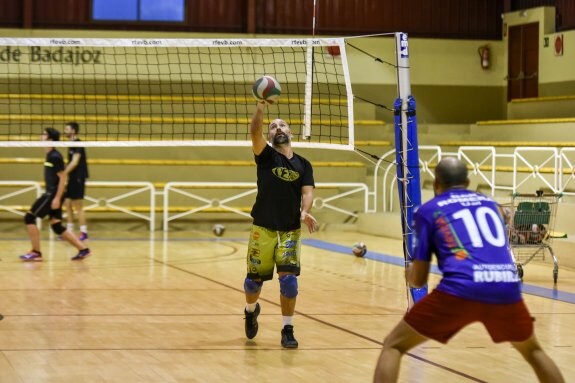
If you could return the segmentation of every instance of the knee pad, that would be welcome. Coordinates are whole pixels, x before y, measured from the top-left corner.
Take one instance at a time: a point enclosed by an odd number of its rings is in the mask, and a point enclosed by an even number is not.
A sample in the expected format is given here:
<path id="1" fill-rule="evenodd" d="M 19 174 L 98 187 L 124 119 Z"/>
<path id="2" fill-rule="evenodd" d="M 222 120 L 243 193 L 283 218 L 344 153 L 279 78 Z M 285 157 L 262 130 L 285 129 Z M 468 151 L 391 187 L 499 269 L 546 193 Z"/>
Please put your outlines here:
<path id="1" fill-rule="evenodd" d="M 65 233 L 66 229 L 62 224 L 61 222 L 58 222 L 51 225 L 51 227 L 52 231 L 58 235 L 61 235 L 64 231 Z"/>
<path id="2" fill-rule="evenodd" d="M 288 274 L 279 278 L 280 288 L 280 293 L 288 298 L 295 298 L 298 294 L 298 282 L 296 276 L 292 274 Z"/>
<path id="3" fill-rule="evenodd" d="M 255 281 L 249 278 L 246 278 L 244 284 L 244 291 L 249 294 L 256 294 L 260 291 L 263 284 L 263 282 L 259 281 Z"/>
<path id="4" fill-rule="evenodd" d="M 29 213 L 26 213 L 24 217 L 24 222 L 25 220 L 26 225 L 35 225 L 36 223 L 36 216 L 28 212 Z"/>

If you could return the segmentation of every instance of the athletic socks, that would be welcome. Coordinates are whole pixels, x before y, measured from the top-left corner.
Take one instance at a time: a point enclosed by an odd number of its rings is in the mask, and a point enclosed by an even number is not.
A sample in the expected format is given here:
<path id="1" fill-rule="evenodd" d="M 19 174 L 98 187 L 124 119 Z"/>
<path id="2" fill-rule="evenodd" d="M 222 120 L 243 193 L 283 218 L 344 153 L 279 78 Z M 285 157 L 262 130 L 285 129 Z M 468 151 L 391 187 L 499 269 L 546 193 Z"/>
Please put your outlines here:
<path id="1" fill-rule="evenodd" d="M 283 326 L 290 325 L 290 326 L 293 325 L 293 316 L 282 316 L 282 318 Z"/>
<path id="2" fill-rule="evenodd" d="M 246 304 L 246 312 L 250 313 L 255 311 L 257 304 L 257 302 L 256 302 L 249 304 L 251 303 Z"/>
<path id="3" fill-rule="evenodd" d="M 293 324 L 293 316 L 282 316 L 282 320 L 283 326 L 289 325 L 292 326 Z M 257 302 L 250 304 L 246 304 L 246 306 L 245 310 L 247 313 L 251 313 L 255 311 L 257 304 Z"/>

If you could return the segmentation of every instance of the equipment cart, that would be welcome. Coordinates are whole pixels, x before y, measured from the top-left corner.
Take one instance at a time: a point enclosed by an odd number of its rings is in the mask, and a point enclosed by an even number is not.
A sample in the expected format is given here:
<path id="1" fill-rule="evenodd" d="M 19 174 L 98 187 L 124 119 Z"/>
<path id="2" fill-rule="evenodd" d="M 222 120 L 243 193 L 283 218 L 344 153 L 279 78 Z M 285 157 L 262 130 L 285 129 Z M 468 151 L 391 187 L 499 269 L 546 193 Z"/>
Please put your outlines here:
<path id="1" fill-rule="evenodd" d="M 535 258 L 545 259 L 545 252 L 548 251 L 553 260 L 553 279 L 556 284 L 558 275 L 558 262 L 552 248 L 553 233 L 555 228 L 555 220 L 558 202 L 562 195 L 559 194 L 546 194 L 538 190 L 536 194 L 514 194 L 512 198 L 507 224 L 509 232 L 509 242 L 513 257 L 516 264 L 518 276 L 523 279 L 525 265 Z"/>

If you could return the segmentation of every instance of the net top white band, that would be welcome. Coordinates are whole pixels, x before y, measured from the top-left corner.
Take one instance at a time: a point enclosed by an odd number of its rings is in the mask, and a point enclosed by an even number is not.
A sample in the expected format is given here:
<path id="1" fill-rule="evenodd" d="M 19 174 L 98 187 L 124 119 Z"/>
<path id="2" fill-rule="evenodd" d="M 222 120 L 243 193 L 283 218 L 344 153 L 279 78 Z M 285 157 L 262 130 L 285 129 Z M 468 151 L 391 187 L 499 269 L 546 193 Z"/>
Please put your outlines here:
<path id="1" fill-rule="evenodd" d="M 344 45 L 344 38 L 318 38 L 264 39 L 115 39 L 77 38 L 0 38 L 0 46 L 53 46 L 72 47 L 76 46 L 107 47 L 220 47 L 282 47 L 305 46 L 323 46 Z"/>
<path id="2" fill-rule="evenodd" d="M 115 147 L 119 148 L 124 147 L 188 147 L 192 146 L 199 147 L 233 147 L 252 146 L 252 141 L 234 141 L 212 140 L 198 140 L 194 141 L 190 140 L 168 141 L 128 141 L 120 140 L 118 141 L 0 141 L 0 147 Z M 326 149 L 337 150 L 348 150 L 353 151 L 353 147 L 348 144 L 336 144 L 313 142 L 293 142 L 292 147 L 297 148 Z"/>

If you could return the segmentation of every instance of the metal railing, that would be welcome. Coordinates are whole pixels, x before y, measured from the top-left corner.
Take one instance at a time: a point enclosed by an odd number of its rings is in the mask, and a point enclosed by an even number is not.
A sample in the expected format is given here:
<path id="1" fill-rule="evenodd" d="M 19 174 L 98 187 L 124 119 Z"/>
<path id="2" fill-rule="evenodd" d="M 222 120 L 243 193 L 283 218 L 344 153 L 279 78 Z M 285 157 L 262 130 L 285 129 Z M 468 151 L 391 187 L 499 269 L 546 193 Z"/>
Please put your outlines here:
<path id="1" fill-rule="evenodd" d="M 23 216 L 25 215 L 25 210 L 18 208 L 11 204 L 4 204 L 6 201 L 16 197 L 21 197 L 31 192 L 35 195 L 29 199 L 29 206 L 31 206 L 32 202 L 42 194 L 42 188 L 40 182 L 30 181 L 0 181 L 0 187 L 9 189 L 13 191 L 0 194 L 0 211 L 8 212 L 16 215 Z M 37 219 L 38 226 L 41 227 L 41 220 Z"/>
<path id="2" fill-rule="evenodd" d="M 155 203 L 156 189 L 151 182 L 124 182 L 102 181 L 89 181 L 85 184 L 90 191 L 90 195 L 86 195 L 84 199 L 92 203 L 84 206 L 84 211 L 96 210 L 104 208 L 107 211 L 124 213 L 130 216 L 142 219 L 148 222 L 150 231 L 155 231 Z M 137 211 L 138 209 L 130 205 L 119 204 L 118 201 L 126 201 L 129 197 L 147 195 L 146 211 L 142 212 Z M 102 196 L 97 197 L 93 195 L 94 189 L 101 190 L 119 189 L 121 192 L 111 195 Z"/>
<path id="3" fill-rule="evenodd" d="M 468 165 L 470 179 L 486 185 L 490 194 L 494 196 L 497 190 L 507 191 L 511 193 L 526 192 L 532 192 L 534 182 L 540 187 L 549 189 L 553 193 L 561 193 L 566 196 L 575 196 L 575 191 L 569 190 L 575 179 L 575 148 L 533 147 L 516 147 L 512 153 L 501 153 L 501 149 L 493 146 L 460 146 L 456 152 L 445 152 L 438 146 L 420 146 L 420 175 L 433 179 L 434 175 L 431 169 L 443 157 L 447 155 L 458 157 Z M 383 186 L 381 195 L 382 207 L 381 211 L 394 211 L 394 200 L 397 194 L 395 168 L 395 150 L 390 150 L 383 155 L 377 163 L 374 172 L 373 190 L 370 195 L 378 199 L 378 185 Z"/>
<path id="4" fill-rule="evenodd" d="M 159 209 L 162 213 L 163 230 L 168 231 L 169 223 L 193 214 L 212 212 L 227 212 L 248 218 L 250 209 L 258 186 L 252 182 L 171 182 L 164 185 L 160 192 L 151 182 L 122 182 L 90 181 L 86 184 L 91 193 L 84 198 L 92 204 L 85 205 L 85 210 L 119 212 L 147 221 L 151 232 L 155 230 L 156 197 L 163 197 L 163 206 Z M 446 155 L 456 156 L 468 165 L 470 179 L 485 185 L 492 196 L 499 190 L 515 193 L 532 190 L 534 183 L 555 193 L 561 193 L 566 196 L 575 196 L 575 187 L 571 191 L 575 178 L 575 148 L 517 147 L 510 153 L 492 146 L 460 146 L 456 152 L 447 152 L 434 145 L 429 146 L 421 145 L 419 149 L 420 172 L 423 186 L 425 180 L 434 180 L 433 167 Z M 369 213 L 395 211 L 394 200 L 397 199 L 395 155 L 395 149 L 384 153 L 375 165 L 371 190 L 366 183 L 316 183 L 316 189 L 333 189 L 332 194 L 316 195 L 314 209 L 327 209 L 349 217 L 357 217 L 359 212 Z M 0 181 L 0 187 L 10 188 L 11 192 L 0 194 L 0 211 L 23 215 L 22 209 L 5 203 L 9 199 L 34 191 L 36 199 L 41 193 L 41 183 L 30 181 Z M 344 208 L 334 202 L 352 196 L 361 198 L 361 204 L 357 202 L 357 208 Z M 146 199 L 144 207 L 126 204 L 129 198 L 135 196 Z M 108 189 L 105 196 L 94 196 L 94 190 Z M 109 189 L 119 189 L 120 193 L 110 195 Z M 237 205 L 245 197 L 249 197 L 241 208 Z M 219 193 L 204 193 L 218 188 Z M 185 201 L 180 207 L 173 201 Z"/>
<path id="5" fill-rule="evenodd" d="M 238 202 L 243 198 L 257 193 L 257 183 L 243 182 L 171 182 L 164 185 L 163 196 L 163 230 L 168 231 L 170 222 L 180 219 L 193 214 L 204 212 L 210 212 L 215 210 L 237 214 L 246 217 L 251 217 L 248 212 L 253 202 L 253 197 L 249 202 L 249 208 L 241 210 L 235 205 L 230 205 L 231 202 Z M 332 202 L 337 200 L 358 194 L 362 195 L 363 205 L 363 211 L 367 211 L 369 204 L 369 193 L 368 186 L 363 183 L 316 183 L 316 189 L 328 189 L 335 190 L 334 194 L 327 196 L 314 198 L 314 209 L 328 209 L 342 214 L 348 217 L 358 217 L 358 210 L 350 210 L 337 206 Z M 177 195 L 182 200 L 187 201 L 186 205 L 191 206 L 188 210 L 170 214 L 173 198 Z M 217 198 L 205 195 L 206 190 L 217 190 L 226 196 Z M 199 202 L 201 206 L 193 206 Z"/>

